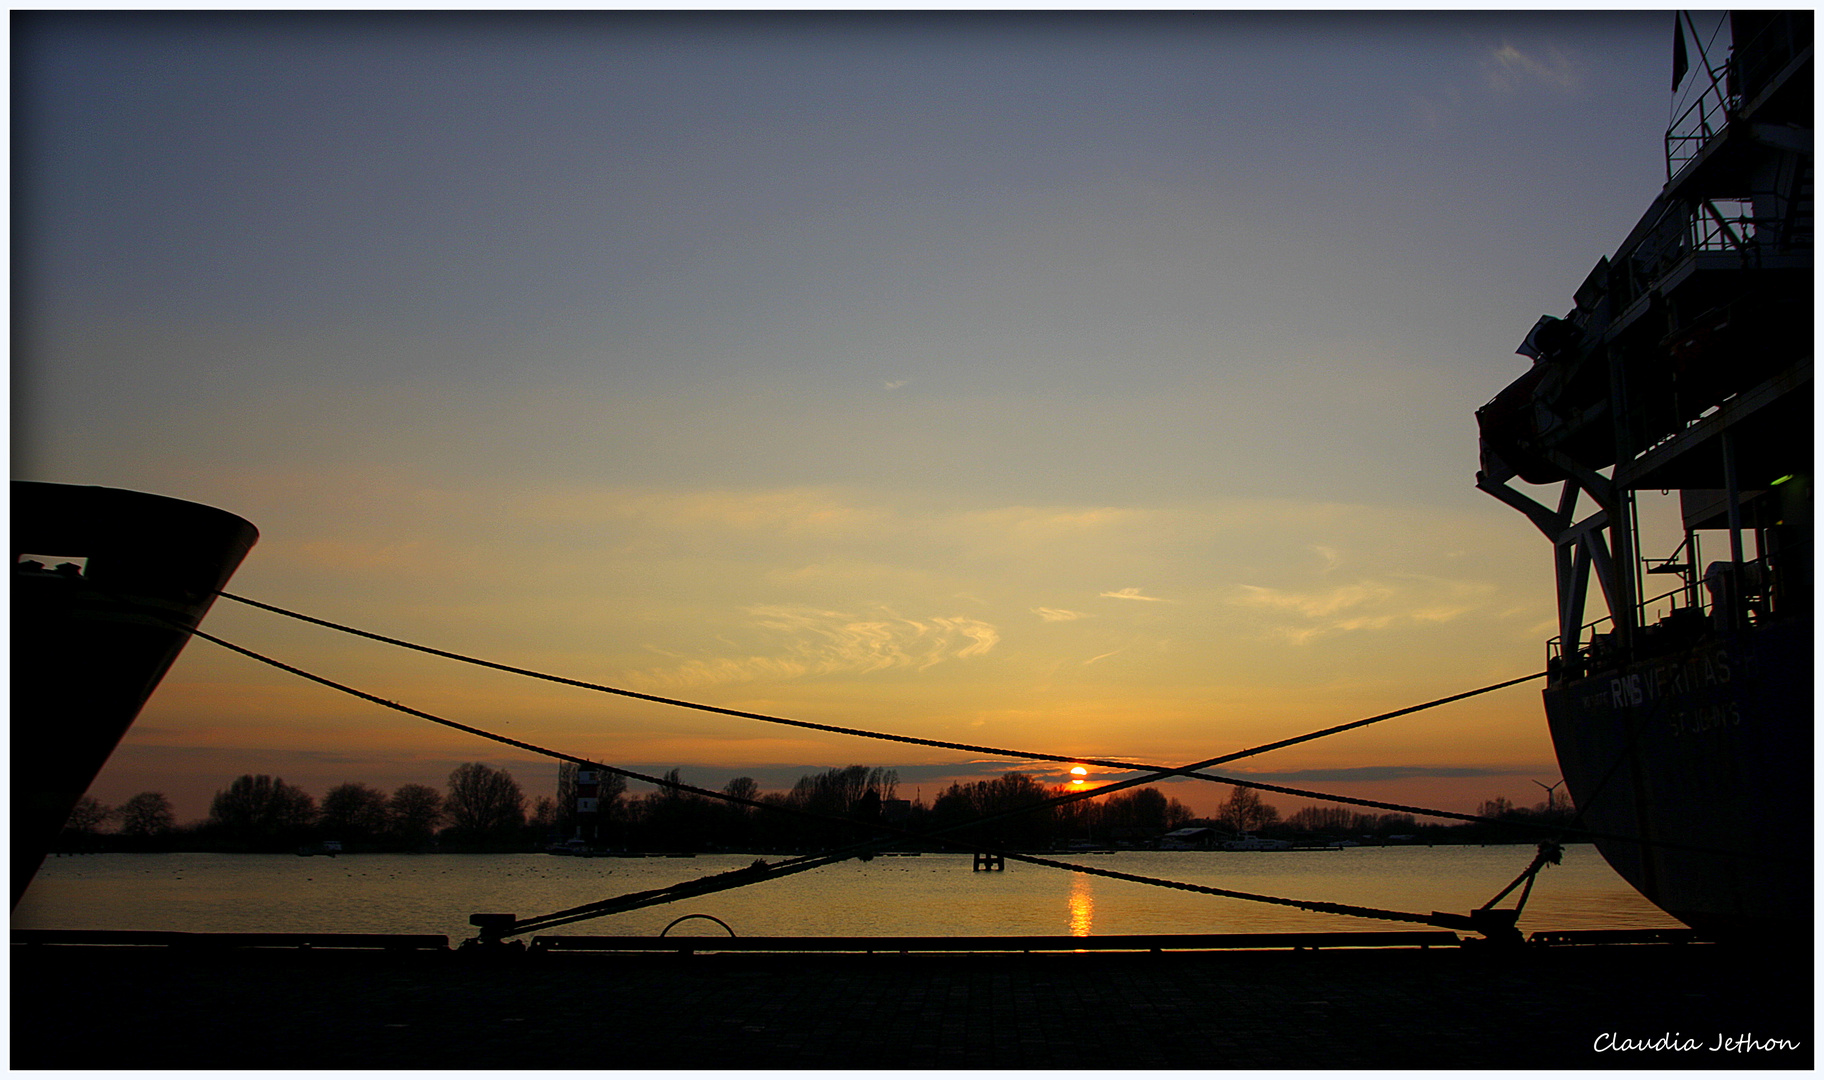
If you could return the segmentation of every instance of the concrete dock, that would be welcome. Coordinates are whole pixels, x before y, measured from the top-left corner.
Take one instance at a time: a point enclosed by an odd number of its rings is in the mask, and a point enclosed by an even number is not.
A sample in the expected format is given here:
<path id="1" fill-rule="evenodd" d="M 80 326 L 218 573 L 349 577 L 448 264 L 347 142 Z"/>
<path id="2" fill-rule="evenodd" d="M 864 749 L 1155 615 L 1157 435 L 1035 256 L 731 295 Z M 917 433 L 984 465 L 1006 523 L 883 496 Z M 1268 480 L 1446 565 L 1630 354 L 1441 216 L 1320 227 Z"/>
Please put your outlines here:
<path id="1" fill-rule="evenodd" d="M 239 949 L 208 956 L 161 948 L 13 945 L 11 1066 L 18 1069 L 352 1069 L 1009 1069 L 1810 1068 L 1813 1062 L 1812 969 L 1809 947 L 1773 956 L 1702 944 L 1527 947 L 1505 952 L 1467 948 L 1002 955 L 684 955 L 408 953 L 344 949 Z"/>

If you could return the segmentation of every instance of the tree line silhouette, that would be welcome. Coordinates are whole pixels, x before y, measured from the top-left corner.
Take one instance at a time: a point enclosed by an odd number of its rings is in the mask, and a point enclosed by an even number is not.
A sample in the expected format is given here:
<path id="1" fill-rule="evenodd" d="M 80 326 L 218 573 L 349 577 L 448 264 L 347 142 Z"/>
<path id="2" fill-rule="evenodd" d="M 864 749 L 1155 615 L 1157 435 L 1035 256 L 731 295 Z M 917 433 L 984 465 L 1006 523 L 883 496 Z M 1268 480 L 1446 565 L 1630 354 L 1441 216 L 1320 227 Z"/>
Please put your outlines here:
<path id="1" fill-rule="evenodd" d="M 1011 772 L 989 780 L 951 783 L 930 801 L 901 799 L 896 770 L 853 765 L 804 776 L 787 792 L 761 792 L 752 777 L 736 777 L 721 792 L 759 805 L 742 805 L 671 788 L 631 799 L 612 777 L 602 786 L 594 821 L 578 821 L 596 845 L 607 849 L 689 851 L 798 851 L 823 849 L 905 833 L 943 832 L 941 840 L 915 845 L 926 848 L 983 845 L 1040 848 L 1116 830 L 1162 833 L 1192 818 L 1188 807 L 1149 788 L 1119 792 L 1104 799 L 1049 806 L 1040 805 L 1071 790 L 1068 786 L 1046 786 L 1024 773 Z M 1013 816 L 976 827 L 967 823 L 1011 812 Z M 901 848 L 915 842 L 902 837 L 888 845 Z M 681 782 L 681 770 L 673 769 L 665 779 Z"/>
<path id="2" fill-rule="evenodd" d="M 172 802 L 162 792 L 143 792 L 113 808 L 85 795 L 76 806 L 62 834 L 64 850 L 206 850 L 260 852 L 286 851 L 335 840 L 347 850 L 518 850 L 529 838 L 524 794 L 509 772 L 479 763 L 466 763 L 450 772 L 447 791 L 409 782 L 389 793 L 361 782 L 344 783 L 327 791 L 320 802 L 306 790 L 269 775 L 243 774 L 213 796 L 207 819 L 178 826 Z M 104 831 L 110 823 L 118 826 L 113 833 Z"/>
<path id="3" fill-rule="evenodd" d="M 142 792 L 113 808 L 85 795 L 64 827 L 64 851 L 141 850 L 289 851 L 336 840 L 344 851 L 533 851 L 571 841 L 596 851 L 815 851 L 904 832 L 941 834 L 941 839 L 912 845 L 927 848 L 986 846 L 1034 850 L 1069 846 L 1149 846 L 1171 830 L 1203 825 L 1226 835 L 1246 833 L 1309 841 L 1398 836 L 1436 843 L 1511 842 L 1538 838 L 1536 826 L 1570 822 L 1573 812 L 1567 801 L 1520 809 L 1503 797 L 1483 803 L 1478 813 L 1502 824 L 1422 825 L 1408 814 L 1370 814 L 1335 806 L 1308 806 L 1284 818 L 1253 789 L 1236 787 L 1213 816 L 1200 818 L 1186 805 L 1150 786 L 1124 790 L 1105 797 L 1046 804 L 1077 789 L 1070 785 L 1046 785 L 1019 771 L 984 780 L 952 783 L 928 802 L 900 798 L 898 773 L 893 769 L 855 765 L 804 775 L 787 791 L 763 792 L 753 777 L 735 777 L 721 791 L 748 804 L 729 802 L 668 786 L 631 795 L 622 776 L 598 774 L 593 812 L 577 813 L 577 765 L 564 762 L 554 794 L 529 799 L 507 769 L 469 762 L 452 769 L 445 790 L 410 782 L 388 792 L 357 781 L 338 784 L 319 799 L 276 776 L 244 774 L 216 793 L 206 820 L 178 826 L 171 801 L 161 792 Z M 664 779 L 683 784 L 682 769 L 673 768 Z"/>

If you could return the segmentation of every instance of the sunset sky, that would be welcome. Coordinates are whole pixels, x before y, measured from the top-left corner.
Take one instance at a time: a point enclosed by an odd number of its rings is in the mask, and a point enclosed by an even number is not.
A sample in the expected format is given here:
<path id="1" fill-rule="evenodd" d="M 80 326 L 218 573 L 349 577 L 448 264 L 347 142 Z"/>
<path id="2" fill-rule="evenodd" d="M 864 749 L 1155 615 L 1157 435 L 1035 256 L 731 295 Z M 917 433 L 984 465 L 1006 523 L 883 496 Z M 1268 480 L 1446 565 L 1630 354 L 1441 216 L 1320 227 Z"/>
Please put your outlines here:
<path id="1" fill-rule="evenodd" d="M 1540 314 L 1563 314 L 1584 274 L 1619 243 L 1663 182 L 1673 20 L 1668 13 L 1281 14 L 1256 15 L 495 16 L 15 14 L 14 477 L 148 490 L 240 513 L 263 534 L 230 591 L 392 636 L 568 677 L 819 722 L 1050 753 L 1180 764 L 1541 670 L 1553 619 L 1549 548 L 1523 517 L 1475 490 L 1475 409 L 1528 367 L 1513 351 Z M 537 743 L 715 787 L 740 774 L 783 788 L 803 773 L 855 763 L 898 768 L 905 797 L 1018 767 L 1062 783 L 1066 768 L 799 731 L 593 694 L 402 652 L 221 601 L 205 630 L 382 697 Z M 191 821 L 238 773 L 273 773 L 318 795 L 339 782 L 436 784 L 464 760 L 506 765 L 533 796 L 553 790 L 557 765 L 364 703 L 193 641 L 91 791 L 106 803 L 158 789 Z M 1230 766 L 1277 782 L 1468 812 L 1495 795 L 1530 804 L 1558 777 L 1534 684 Z M 1163 790 L 1207 813 L 1230 789 L 1182 781 Z"/>

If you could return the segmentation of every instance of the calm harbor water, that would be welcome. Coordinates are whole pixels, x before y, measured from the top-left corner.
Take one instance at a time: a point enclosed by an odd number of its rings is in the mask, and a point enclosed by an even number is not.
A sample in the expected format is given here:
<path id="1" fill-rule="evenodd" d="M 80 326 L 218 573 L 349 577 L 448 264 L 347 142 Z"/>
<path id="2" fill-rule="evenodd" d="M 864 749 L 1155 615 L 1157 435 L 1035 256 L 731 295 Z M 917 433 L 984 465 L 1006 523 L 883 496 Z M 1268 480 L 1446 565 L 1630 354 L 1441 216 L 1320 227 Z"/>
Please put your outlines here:
<path id="1" fill-rule="evenodd" d="M 471 912 L 510 912 L 524 918 L 746 866 L 753 855 L 709 855 L 692 858 L 575 858 L 544 855 L 355 855 L 99 854 L 48 859 L 13 914 L 14 928 L 317 932 L 442 933 L 454 942 L 473 935 Z M 574 924 L 553 932 L 655 936 L 684 914 L 712 914 L 742 935 L 1054 935 L 1416 929 L 1410 924 L 1326 914 L 1132 883 L 1009 861 L 1004 872 L 975 872 L 968 854 L 924 854 L 842 863 L 735 890 Z M 1287 852 L 1129 852 L 1063 857 L 1065 861 L 1184 882 L 1299 899 L 1346 903 L 1413 912 L 1466 911 L 1486 903 L 1526 867 L 1534 850 L 1527 846 L 1399 847 Z M 1563 865 L 1544 868 L 1519 923 L 1521 931 L 1682 926 L 1640 897 L 1586 844 L 1567 845 Z M 671 934 L 723 934 L 713 922 L 688 920 Z"/>

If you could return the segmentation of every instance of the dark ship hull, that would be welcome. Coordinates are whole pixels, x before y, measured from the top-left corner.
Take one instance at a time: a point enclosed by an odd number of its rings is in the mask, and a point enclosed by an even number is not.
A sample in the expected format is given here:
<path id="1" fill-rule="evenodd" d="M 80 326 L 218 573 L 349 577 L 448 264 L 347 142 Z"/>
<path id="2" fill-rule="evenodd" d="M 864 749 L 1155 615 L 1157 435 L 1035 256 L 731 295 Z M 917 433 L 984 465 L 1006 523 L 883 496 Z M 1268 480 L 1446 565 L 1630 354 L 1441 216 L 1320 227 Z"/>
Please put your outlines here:
<path id="1" fill-rule="evenodd" d="M 11 672 L 12 896 L 15 906 L 74 808 L 254 542 L 258 531 L 242 518 L 210 507 L 132 491 L 17 481 L 12 484 L 13 563 Z"/>
<path id="2" fill-rule="evenodd" d="M 1710 636 L 1583 678 L 1554 680 L 1544 695 L 1548 722 L 1568 792 L 1589 828 L 1611 836 L 1629 836 L 1657 842 L 1649 846 L 1602 838 L 1596 845 L 1613 868 L 1656 905 L 1687 924 L 1715 936 L 1769 937 L 1797 932 L 1810 922 L 1810 786 L 1803 775 L 1811 770 L 1811 626 L 1796 622 L 1753 634 Z"/>
<path id="3" fill-rule="evenodd" d="M 1629 839 L 1597 841 L 1606 860 L 1647 898 L 1682 921 L 1718 937 L 1808 934 L 1811 925 L 1813 600 L 1812 13 L 1749 12 L 1730 15 L 1733 47 L 1724 63 L 1697 56 L 1698 99 L 1667 133 L 1668 184 L 1619 249 L 1592 269 L 1565 318 L 1542 318 L 1518 351 L 1534 360 L 1532 369 L 1478 412 L 1483 453 L 1476 486 L 1525 514 L 1554 545 L 1559 633 L 1548 646 L 1547 718 L 1566 786 L 1586 828 Z M 1675 492 L 1658 559 L 1641 507 Z M 1555 499 L 1541 502 L 1509 485 L 1558 485 Z M 1586 623 L 1585 605 L 1607 608 Z"/>

